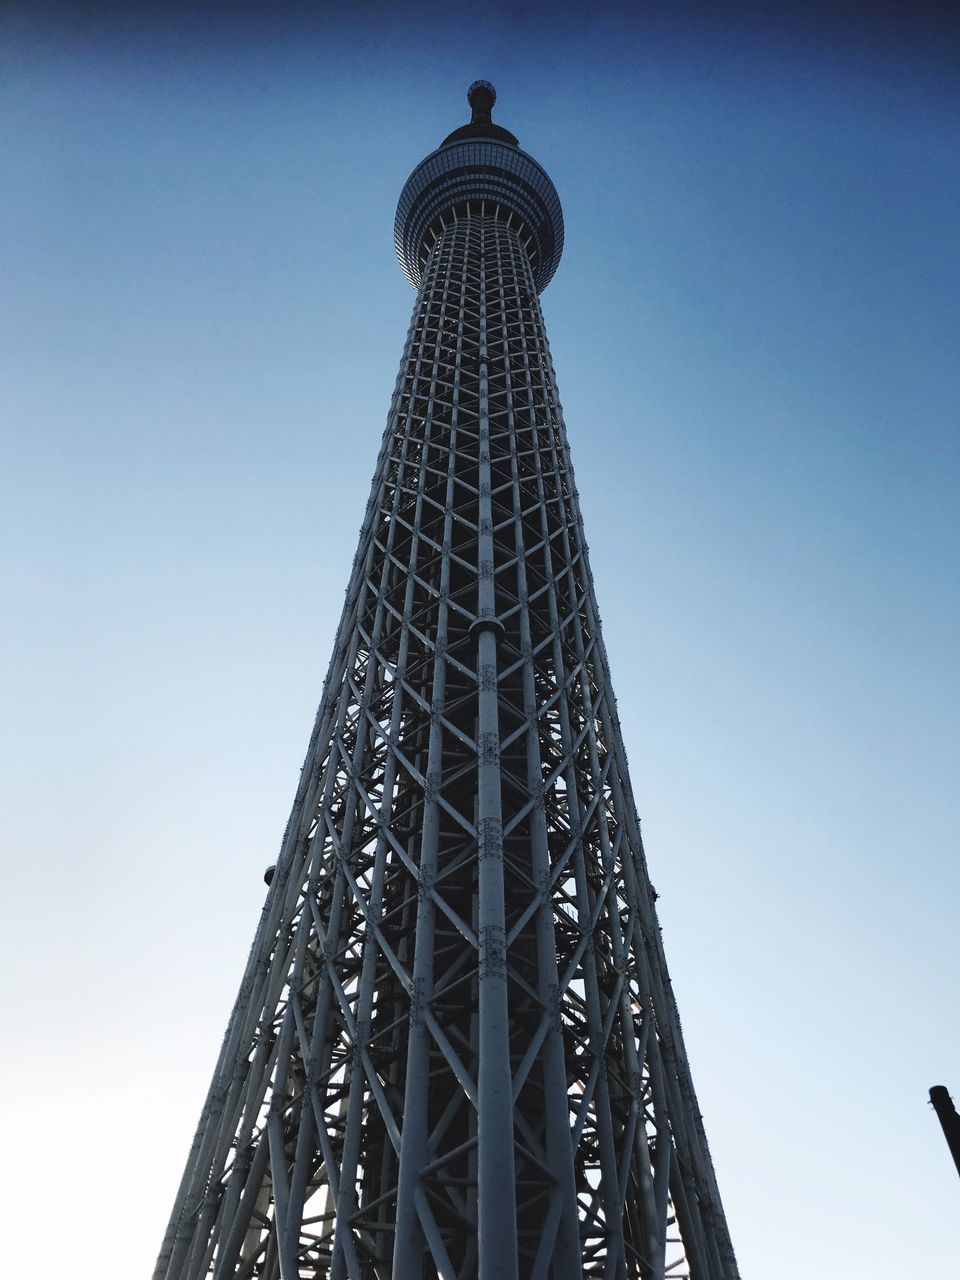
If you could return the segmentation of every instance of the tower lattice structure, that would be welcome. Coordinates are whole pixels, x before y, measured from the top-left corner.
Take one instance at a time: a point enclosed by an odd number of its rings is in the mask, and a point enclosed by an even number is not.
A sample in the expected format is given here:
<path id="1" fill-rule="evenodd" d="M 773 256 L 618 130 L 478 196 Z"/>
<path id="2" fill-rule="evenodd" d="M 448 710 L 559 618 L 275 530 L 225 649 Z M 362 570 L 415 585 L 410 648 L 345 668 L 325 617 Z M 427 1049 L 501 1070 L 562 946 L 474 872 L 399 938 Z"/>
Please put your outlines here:
<path id="1" fill-rule="evenodd" d="M 737 1272 L 690 1074 L 658 929 L 603 641 L 566 435 L 538 297 L 559 261 L 564 232 L 559 200 L 548 176 L 491 117 L 493 86 L 478 81 L 468 93 L 474 116 L 414 170 L 399 200 L 396 248 L 417 297 L 326 683 L 281 852 L 155 1272 L 155 1279 L 506 1280 L 736 1280 Z"/>

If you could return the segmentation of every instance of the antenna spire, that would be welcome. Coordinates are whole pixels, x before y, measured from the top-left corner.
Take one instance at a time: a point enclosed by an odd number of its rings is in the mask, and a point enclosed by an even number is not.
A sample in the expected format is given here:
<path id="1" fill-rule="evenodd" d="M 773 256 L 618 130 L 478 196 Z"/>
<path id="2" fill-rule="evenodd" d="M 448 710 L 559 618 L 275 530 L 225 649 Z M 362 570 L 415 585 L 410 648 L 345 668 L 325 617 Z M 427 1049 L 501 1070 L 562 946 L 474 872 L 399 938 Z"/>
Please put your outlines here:
<path id="1" fill-rule="evenodd" d="M 492 108 L 496 101 L 496 90 L 492 83 L 484 80 L 477 80 L 471 84 L 467 92 L 467 100 L 472 110 L 471 124 L 490 124 Z"/>

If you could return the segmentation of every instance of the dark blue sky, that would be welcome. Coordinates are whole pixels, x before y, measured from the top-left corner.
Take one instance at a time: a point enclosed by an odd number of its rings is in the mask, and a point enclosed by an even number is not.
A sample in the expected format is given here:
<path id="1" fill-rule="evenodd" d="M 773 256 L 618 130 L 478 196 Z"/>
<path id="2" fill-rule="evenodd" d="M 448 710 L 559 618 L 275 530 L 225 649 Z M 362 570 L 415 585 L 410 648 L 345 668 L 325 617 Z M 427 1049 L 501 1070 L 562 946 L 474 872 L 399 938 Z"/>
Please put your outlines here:
<path id="1" fill-rule="evenodd" d="M 0 251 L 3 255 L 0 496 L 5 725 L 3 783 L 9 856 L 4 930 L 9 1090 L 19 1096 L 26 1074 L 49 1105 L 49 1131 L 24 1118 L 19 1183 L 49 1178 L 49 1144 L 71 1138 L 75 1188 L 137 1169 L 116 1193 L 116 1258 L 90 1253 L 75 1275 L 120 1280 L 147 1271 L 158 1243 L 263 897 L 260 876 L 282 833 L 322 681 L 413 299 L 392 252 L 394 202 L 411 167 L 466 115 L 465 86 L 480 75 L 498 85 L 497 115 L 554 177 L 568 222 L 564 260 L 543 299 L 664 935 L 709 1136 L 744 1275 L 889 1279 L 956 1269 L 955 1177 L 925 1091 L 941 1080 L 960 1096 L 957 972 L 958 322 L 957 33 L 946 8 L 711 6 L 275 6 L 34 6 L 7 6 L 0 18 Z M 51 1214 L 30 1198 L 10 1269 L 24 1271 Z M 89 1239 L 89 1202 L 57 1205 L 57 1229 Z"/>

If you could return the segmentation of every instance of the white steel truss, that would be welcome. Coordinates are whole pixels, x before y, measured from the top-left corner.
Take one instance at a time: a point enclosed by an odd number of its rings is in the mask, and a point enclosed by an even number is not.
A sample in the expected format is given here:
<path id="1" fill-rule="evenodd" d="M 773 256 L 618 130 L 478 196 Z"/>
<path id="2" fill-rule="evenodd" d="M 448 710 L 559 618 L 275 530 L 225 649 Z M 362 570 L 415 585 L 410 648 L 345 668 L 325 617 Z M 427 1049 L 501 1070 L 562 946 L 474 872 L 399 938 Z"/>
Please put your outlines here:
<path id="1" fill-rule="evenodd" d="M 602 638 L 579 507 L 525 227 L 498 203 L 468 201 L 434 228 L 322 700 L 274 876 L 156 1269 L 154 1279 L 507 1280 L 736 1280 L 738 1275 L 695 1097 L 661 945 Z"/>

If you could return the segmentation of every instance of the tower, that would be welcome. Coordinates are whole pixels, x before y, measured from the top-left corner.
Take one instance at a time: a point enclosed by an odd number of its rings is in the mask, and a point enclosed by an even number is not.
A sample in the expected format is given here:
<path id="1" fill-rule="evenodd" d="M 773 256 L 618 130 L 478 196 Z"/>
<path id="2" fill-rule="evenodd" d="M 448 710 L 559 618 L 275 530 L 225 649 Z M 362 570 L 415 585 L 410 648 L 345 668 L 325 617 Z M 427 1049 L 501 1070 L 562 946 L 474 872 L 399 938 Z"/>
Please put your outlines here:
<path id="1" fill-rule="evenodd" d="M 278 861 L 155 1272 L 155 1279 L 506 1280 L 735 1280 L 738 1274 L 694 1093 L 660 939 L 602 637 L 574 480 L 538 296 L 555 272 L 564 242 L 560 202 L 547 174 L 492 117 L 493 86 L 477 81 L 468 93 L 473 115 L 415 169 L 400 195 L 395 227 L 398 256 L 417 296 L 324 691 Z"/>

